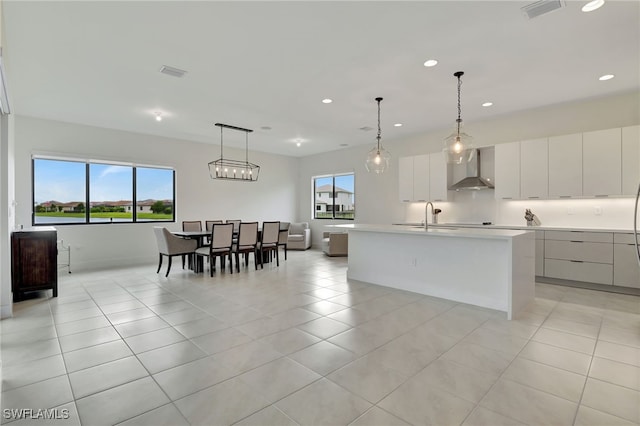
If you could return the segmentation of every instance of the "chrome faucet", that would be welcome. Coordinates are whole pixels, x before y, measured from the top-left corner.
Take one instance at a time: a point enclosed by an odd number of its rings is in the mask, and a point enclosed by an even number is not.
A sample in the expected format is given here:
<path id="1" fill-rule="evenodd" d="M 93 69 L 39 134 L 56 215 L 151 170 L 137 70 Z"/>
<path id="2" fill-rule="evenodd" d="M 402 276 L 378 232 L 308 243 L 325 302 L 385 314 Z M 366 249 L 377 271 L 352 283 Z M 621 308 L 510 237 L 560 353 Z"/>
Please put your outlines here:
<path id="1" fill-rule="evenodd" d="M 424 227 L 426 231 L 428 228 L 428 206 L 431 205 L 432 222 L 434 217 L 434 207 L 432 203 L 433 202 L 427 202 L 425 206 L 425 214 Z"/>
<path id="2" fill-rule="evenodd" d="M 442 212 L 442 210 L 438 208 L 434 208 L 434 206 L 432 202 L 427 202 L 425 206 L 425 213 L 424 226 L 426 231 L 428 228 L 428 206 L 431 205 L 432 223 L 433 224 L 437 224 L 438 222 L 438 214 Z"/>

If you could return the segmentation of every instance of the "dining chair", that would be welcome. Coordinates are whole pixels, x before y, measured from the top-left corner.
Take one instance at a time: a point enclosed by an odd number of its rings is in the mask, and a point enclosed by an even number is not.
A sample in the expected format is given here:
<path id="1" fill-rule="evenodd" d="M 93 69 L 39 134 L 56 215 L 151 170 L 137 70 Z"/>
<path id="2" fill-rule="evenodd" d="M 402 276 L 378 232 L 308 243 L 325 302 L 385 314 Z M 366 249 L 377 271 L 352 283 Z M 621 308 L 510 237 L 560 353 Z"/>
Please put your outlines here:
<path id="1" fill-rule="evenodd" d="M 205 223 L 205 230 L 210 233 L 212 232 L 212 226 L 215 224 L 222 224 L 225 222 L 222 220 L 206 220 Z M 210 244 L 211 240 L 211 235 L 209 235 L 206 239 L 206 244 Z"/>
<path id="2" fill-rule="evenodd" d="M 232 250 L 233 242 L 233 224 L 228 224 L 216 223 L 213 224 L 210 239 L 210 244 L 204 247 L 198 248 L 195 253 L 198 257 L 208 257 L 209 260 L 210 276 L 213 277 L 213 271 L 215 267 L 217 257 L 220 257 L 221 261 L 221 269 L 225 270 L 225 256 L 229 256 L 229 260 L 231 273 L 233 273 Z M 198 264 L 203 264 L 199 260 Z"/>
<path id="3" fill-rule="evenodd" d="M 159 262 L 157 272 L 158 274 L 162 266 L 163 256 L 167 256 L 169 258 L 167 271 L 165 276 L 168 276 L 172 265 L 172 257 L 177 256 L 183 256 L 183 270 L 184 268 L 184 256 L 189 255 L 191 258 L 197 247 L 197 241 L 190 239 L 185 239 L 175 236 L 166 227 L 154 227 L 154 232 L 156 237 L 159 253 Z"/>
<path id="4" fill-rule="evenodd" d="M 182 224 L 182 230 L 185 231 L 202 231 L 202 225 L 201 221 L 183 221 Z"/>
<path id="5" fill-rule="evenodd" d="M 279 266 L 279 260 L 278 247 L 280 228 L 280 222 L 278 221 L 269 222 L 265 221 L 262 226 L 262 231 L 260 241 L 258 245 L 258 250 L 260 254 L 260 260 L 261 268 L 264 269 L 264 262 L 268 253 L 271 254 L 275 251 L 277 266 Z"/>
<path id="6" fill-rule="evenodd" d="M 258 222 L 241 222 L 239 225 L 238 237 L 233 246 L 233 253 L 235 254 L 236 268 L 238 272 L 240 271 L 239 262 L 239 257 L 240 253 L 244 254 L 245 262 L 245 266 L 248 266 L 249 253 L 253 252 L 255 269 L 257 270 L 258 257 L 257 246 L 258 226 Z"/>
<path id="7" fill-rule="evenodd" d="M 284 248 L 285 260 L 287 260 L 287 246 L 289 233 L 289 229 L 290 223 L 288 222 L 280 222 L 280 226 L 278 242 L 278 247 L 283 246 Z"/>
<path id="8" fill-rule="evenodd" d="M 233 230 L 236 235 L 239 231 L 239 227 L 242 221 L 240 220 L 226 220 L 225 224 L 226 223 L 230 223 L 234 226 Z"/>

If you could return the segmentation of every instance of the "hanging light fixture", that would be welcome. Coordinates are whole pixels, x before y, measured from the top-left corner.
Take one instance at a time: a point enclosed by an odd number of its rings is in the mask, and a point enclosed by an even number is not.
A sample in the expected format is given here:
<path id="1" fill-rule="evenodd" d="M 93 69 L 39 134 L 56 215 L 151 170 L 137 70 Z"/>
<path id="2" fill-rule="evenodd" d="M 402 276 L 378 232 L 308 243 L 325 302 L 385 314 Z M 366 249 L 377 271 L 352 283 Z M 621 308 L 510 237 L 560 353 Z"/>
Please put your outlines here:
<path id="1" fill-rule="evenodd" d="M 457 90 L 458 96 L 457 100 L 458 116 L 456 123 L 456 130 L 444 140 L 444 144 L 443 153 L 448 163 L 460 164 L 464 162 L 469 162 L 473 157 L 474 152 L 473 148 L 472 137 L 465 133 L 460 131 L 460 128 L 462 124 L 461 113 L 461 103 L 460 99 L 461 89 L 461 82 L 460 78 L 465 72 L 459 71 L 453 74 L 458 80 Z"/>
<path id="2" fill-rule="evenodd" d="M 382 148 L 381 143 L 380 108 L 380 103 L 384 98 L 379 97 L 374 100 L 376 100 L 378 105 L 378 131 L 376 139 L 377 141 L 377 146 L 375 147 L 368 153 L 365 166 L 368 172 L 382 173 L 389 168 L 390 153 Z"/>
<path id="3" fill-rule="evenodd" d="M 220 159 L 208 163 L 210 175 L 212 179 L 220 179 L 246 181 L 248 182 L 257 181 L 259 175 L 260 167 L 248 161 L 248 135 L 252 130 L 215 122 L 215 126 L 220 127 Z M 245 161 L 229 159 L 223 158 L 223 129 L 225 128 L 245 132 Z"/>

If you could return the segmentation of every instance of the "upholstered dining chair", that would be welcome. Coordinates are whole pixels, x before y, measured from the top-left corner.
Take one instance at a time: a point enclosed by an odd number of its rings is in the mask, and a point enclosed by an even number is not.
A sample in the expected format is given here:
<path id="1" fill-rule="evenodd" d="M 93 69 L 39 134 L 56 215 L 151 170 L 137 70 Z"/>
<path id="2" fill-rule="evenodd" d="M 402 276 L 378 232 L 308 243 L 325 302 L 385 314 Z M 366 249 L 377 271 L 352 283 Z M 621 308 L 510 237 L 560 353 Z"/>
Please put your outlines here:
<path id="1" fill-rule="evenodd" d="M 161 227 L 154 227 L 154 232 L 156 237 L 159 253 L 159 262 L 157 272 L 158 274 L 162 266 L 163 256 L 167 256 L 169 258 L 167 271 L 165 276 L 168 276 L 172 265 L 172 257 L 177 256 L 183 256 L 183 270 L 184 268 L 184 256 L 187 255 L 192 256 L 197 247 L 197 241 L 189 239 L 183 239 L 172 234 L 167 228 Z"/>
<path id="2" fill-rule="evenodd" d="M 225 270 L 225 256 L 229 256 L 229 260 L 231 273 L 233 273 L 232 251 L 233 239 L 233 224 L 228 224 L 216 223 L 213 224 L 210 239 L 210 244 L 204 247 L 198 248 L 195 253 L 198 257 L 208 257 L 209 260 L 210 276 L 213 277 L 213 271 L 215 267 L 217 257 L 220 257 L 221 261 L 221 269 Z"/>
<path id="3" fill-rule="evenodd" d="M 285 260 L 287 260 L 287 246 L 289 234 L 289 230 L 290 224 L 289 222 L 280 222 L 280 226 L 278 242 L 278 247 L 283 246 L 284 250 Z"/>
<path id="4" fill-rule="evenodd" d="M 182 230 L 185 231 L 202 231 L 202 225 L 201 221 L 183 221 L 182 224 Z"/>
<path id="5" fill-rule="evenodd" d="M 215 224 L 224 224 L 223 220 L 206 220 L 205 223 L 205 230 L 210 233 L 212 232 L 212 226 Z M 206 243 L 210 245 L 211 240 L 211 236 L 210 234 L 207 238 Z"/>
<path id="6" fill-rule="evenodd" d="M 280 221 L 269 222 L 265 221 L 262 226 L 262 231 L 260 241 L 258 245 L 258 250 L 260 253 L 260 260 L 261 268 L 264 269 L 264 262 L 268 253 L 275 252 L 277 265 L 279 267 L 279 260 L 278 245 L 280 229 Z"/>
<path id="7" fill-rule="evenodd" d="M 225 224 L 226 223 L 230 223 L 234 226 L 233 230 L 236 235 L 239 231 L 239 229 L 240 223 L 243 221 L 239 220 L 226 220 Z"/>
<path id="8" fill-rule="evenodd" d="M 257 249 L 258 222 L 240 222 L 239 227 L 237 242 L 234 242 L 233 249 L 233 253 L 235 254 L 236 268 L 238 272 L 240 271 L 239 262 L 239 255 L 244 253 L 245 265 L 246 267 L 248 265 L 249 253 L 253 252 L 254 256 L 254 266 L 257 271 L 258 254 Z"/>

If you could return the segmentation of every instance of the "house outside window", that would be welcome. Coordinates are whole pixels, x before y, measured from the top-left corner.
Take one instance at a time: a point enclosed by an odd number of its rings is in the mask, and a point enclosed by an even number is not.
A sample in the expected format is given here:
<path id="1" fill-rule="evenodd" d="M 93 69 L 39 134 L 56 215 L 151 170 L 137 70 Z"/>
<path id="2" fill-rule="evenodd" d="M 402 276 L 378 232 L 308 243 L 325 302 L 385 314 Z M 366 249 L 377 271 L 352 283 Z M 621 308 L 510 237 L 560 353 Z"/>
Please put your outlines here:
<path id="1" fill-rule="evenodd" d="M 355 218 L 355 175 L 351 173 L 349 174 L 343 174 L 313 177 L 314 217 L 314 219 L 329 219 L 352 220 Z"/>
<path id="2" fill-rule="evenodd" d="M 171 222 L 175 221 L 174 209 L 175 191 L 175 170 L 162 167 L 140 166 L 129 164 L 50 158 L 34 156 L 32 160 L 32 192 L 33 200 L 32 225 L 54 225 L 100 223 Z"/>

